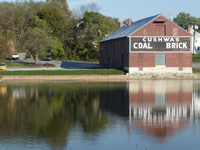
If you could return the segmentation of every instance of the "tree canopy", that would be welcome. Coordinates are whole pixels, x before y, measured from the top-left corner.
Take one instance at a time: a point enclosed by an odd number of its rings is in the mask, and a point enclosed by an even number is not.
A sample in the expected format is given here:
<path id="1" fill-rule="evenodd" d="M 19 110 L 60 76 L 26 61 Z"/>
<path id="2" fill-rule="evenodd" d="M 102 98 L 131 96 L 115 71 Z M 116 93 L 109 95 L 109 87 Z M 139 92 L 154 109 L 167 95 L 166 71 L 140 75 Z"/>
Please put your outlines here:
<path id="1" fill-rule="evenodd" d="M 177 15 L 177 17 L 173 19 L 173 23 L 174 22 L 183 28 L 186 28 L 184 29 L 188 28 L 188 25 L 194 25 L 195 20 L 196 22 L 196 26 L 197 24 L 200 28 L 200 18 L 195 18 L 197 17 L 191 16 L 189 13 L 181 12 Z"/>
<path id="2" fill-rule="evenodd" d="M 51 53 L 53 58 L 58 59 L 65 59 L 89 61 L 99 61 L 99 44 L 98 42 L 119 28 L 119 21 L 117 18 L 113 18 L 105 16 L 99 13 L 100 8 L 97 4 L 93 2 L 86 5 L 82 5 L 78 11 L 76 15 L 69 10 L 68 4 L 66 0 L 46 0 L 46 2 L 35 2 L 31 0 L 27 1 L 20 1 L 8 3 L 9 2 L 0 2 L 0 20 L 1 18 L 0 27 L 0 52 L 2 57 L 6 58 L 11 57 L 11 53 L 16 52 L 28 52 L 35 60 L 37 64 L 37 58 L 42 58 L 44 53 Z"/>
<path id="3" fill-rule="evenodd" d="M 23 35 L 21 41 L 21 45 L 24 50 L 25 51 L 30 54 L 35 61 L 35 64 L 37 64 L 38 57 L 41 52 L 46 51 L 52 47 L 53 47 L 52 42 L 52 40 L 45 31 L 40 28 L 33 28 L 35 29 L 30 29 L 24 34 Z"/>

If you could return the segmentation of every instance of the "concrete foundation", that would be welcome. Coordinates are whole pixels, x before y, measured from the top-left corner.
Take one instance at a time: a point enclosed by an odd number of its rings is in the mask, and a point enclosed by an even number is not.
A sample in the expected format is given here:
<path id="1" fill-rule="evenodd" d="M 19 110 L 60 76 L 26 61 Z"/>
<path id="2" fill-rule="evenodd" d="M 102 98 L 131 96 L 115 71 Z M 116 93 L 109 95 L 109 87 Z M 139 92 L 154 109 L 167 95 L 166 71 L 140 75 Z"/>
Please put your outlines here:
<path id="1" fill-rule="evenodd" d="M 159 66 L 151 67 L 126 67 L 125 70 L 128 70 L 129 73 L 192 73 L 192 67 L 167 67 L 163 65 L 164 66 L 160 65 Z"/>

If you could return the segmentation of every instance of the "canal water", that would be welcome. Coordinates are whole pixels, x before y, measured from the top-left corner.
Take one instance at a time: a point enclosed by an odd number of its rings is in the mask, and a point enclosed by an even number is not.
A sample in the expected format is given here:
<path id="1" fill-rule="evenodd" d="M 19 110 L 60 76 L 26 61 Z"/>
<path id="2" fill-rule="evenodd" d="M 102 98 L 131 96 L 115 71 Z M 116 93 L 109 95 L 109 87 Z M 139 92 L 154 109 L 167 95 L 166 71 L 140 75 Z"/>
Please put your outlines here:
<path id="1" fill-rule="evenodd" d="M 7 150 L 36 149 L 87 150 L 161 150 L 197 150 L 200 146 L 200 80 L 138 80 L 140 81 L 118 82 L 52 82 L 16 82 L 18 81 L 0 83 L 0 149 Z"/>

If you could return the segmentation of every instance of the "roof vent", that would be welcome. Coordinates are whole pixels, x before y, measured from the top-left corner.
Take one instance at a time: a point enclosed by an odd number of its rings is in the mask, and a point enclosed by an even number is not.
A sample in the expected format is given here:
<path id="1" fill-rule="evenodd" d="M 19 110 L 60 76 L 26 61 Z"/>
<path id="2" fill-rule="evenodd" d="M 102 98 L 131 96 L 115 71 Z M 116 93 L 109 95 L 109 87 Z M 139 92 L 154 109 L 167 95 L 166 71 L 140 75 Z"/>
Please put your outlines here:
<path id="1" fill-rule="evenodd" d="M 165 20 L 161 17 L 157 18 L 154 22 L 155 23 L 163 23 L 167 21 Z"/>

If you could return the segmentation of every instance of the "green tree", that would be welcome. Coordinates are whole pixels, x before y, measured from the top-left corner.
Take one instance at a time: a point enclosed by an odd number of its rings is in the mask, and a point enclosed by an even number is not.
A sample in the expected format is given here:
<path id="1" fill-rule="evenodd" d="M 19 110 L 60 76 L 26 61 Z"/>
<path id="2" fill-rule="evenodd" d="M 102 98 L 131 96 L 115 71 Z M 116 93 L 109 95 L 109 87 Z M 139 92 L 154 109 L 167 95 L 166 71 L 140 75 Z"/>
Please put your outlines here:
<path id="1" fill-rule="evenodd" d="M 80 27 L 83 31 L 83 35 L 81 36 L 85 39 L 80 47 L 82 50 L 79 51 L 80 58 L 81 57 L 85 60 L 93 60 L 98 61 L 99 53 L 99 44 L 98 42 L 113 32 L 119 28 L 119 24 L 116 21 L 116 20 L 109 17 L 103 16 L 102 14 L 95 12 L 85 12 L 85 14 L 82 20 L 83 21 Z"/>
<path id="2" fill-rule="evenodd" d="M 40 28 L 35 28 L 27 31 L 22 37 L 21 41 L 21 45 L 24 50 L 29 53 L 31 57 L 35 60 L 35 64 L 37 64 L 38 57 L 41 52 L 49 50 L 52 46 L 52 40 L 46 32 Z"/>
<path id="3" fill-rule="evenodd" d="M 54 37 L 52 41 L 53 43 L 53 45 L 50 51 L 53 56 L 56 57 L 62 58 L 63 57 L 65 53 L 63 48 L 63 44 L 58 38 Z"/>
<path id="4" fill-rule="evenodd" d="M 37 15 L 38 15 L 40 19 L 45 20 L 46 20 L 46 21 L 48 25 L 51 29 L 52 31 L 52 35 L 56 36 L 60 38 L 60 32 L 63 25 L 65 25 L 65 21 L 64 19 L 58 11 L 57 9 L 53 8 L 44 8 L 46 9 L 39 10 Z"/>
<path id="5" fill-rule="evenodd" d="M 173 19 L 173 23 L 174 21 L 175 23 L 183 28 L 187 28 L 189 24 L 190 25 L 193 25 L 195 20 L 199 20 L 199 18 L 197 18 L 193 16 L 192 17 L 189 13 L 181 12 L 177 15 L 177 17 Z"/>
<path id="6" fill-rule="evenodd" d="M 71 12 L 68 8 L 68 4 L 67 4 L 66 0 L 60 0 L 62 1 L 54 0 L 47 0 L 48 3 L 42 8 L 44 9 L 39 10 L 37 16 L 38 14 L 39 18 L 46 21 L 48 25 L 51 29 L 51 37 L 52 35 L 54 40 L 55 45 L 51 52 L 54 58 L 55 57 L 63 58 L 65 54 L 68 54 L 65 52 L 70 50 L 68 48 L 67 50 L 66 40 L 68 40 L 70 35 L 71 22 L 69 21 L 73 19 L 71 16 Z"/>

